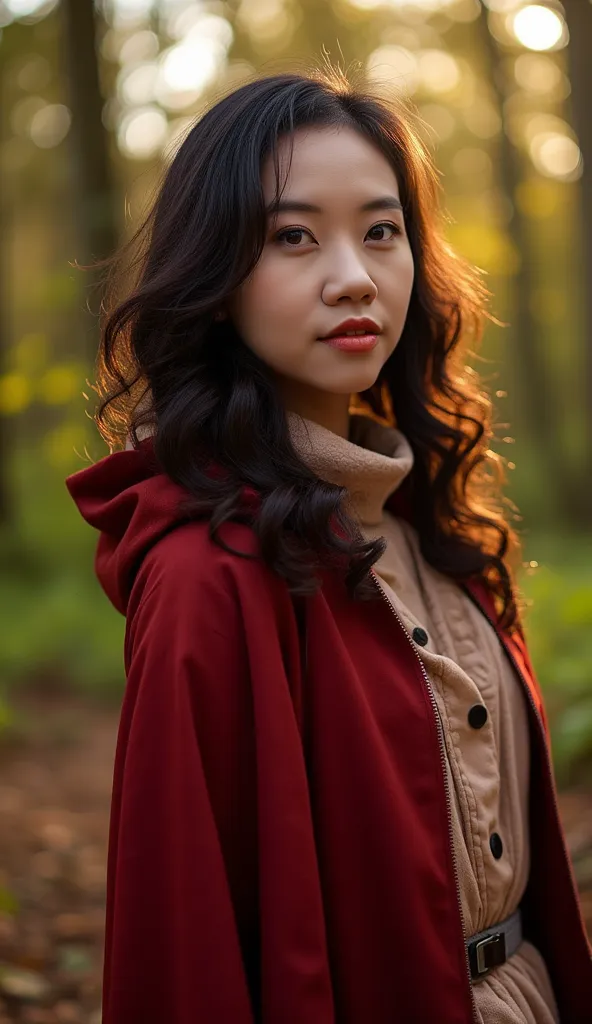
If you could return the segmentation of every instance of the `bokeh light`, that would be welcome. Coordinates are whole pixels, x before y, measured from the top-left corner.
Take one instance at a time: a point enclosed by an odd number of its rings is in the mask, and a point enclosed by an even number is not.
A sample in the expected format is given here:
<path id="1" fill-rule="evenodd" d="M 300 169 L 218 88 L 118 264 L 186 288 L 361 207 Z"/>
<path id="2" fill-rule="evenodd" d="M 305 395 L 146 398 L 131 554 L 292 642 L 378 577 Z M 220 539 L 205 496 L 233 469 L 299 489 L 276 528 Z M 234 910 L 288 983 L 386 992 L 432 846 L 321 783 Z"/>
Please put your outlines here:
<path id="1" fill-rule="evenodd" d="M 415 54 L 401 46 L 387 45 L 378 48 L 372 52 L 368 58 L 366 66 L 369 78 L 376 83 L 384 84 L 398 91 L 411 95 L 415 92 L 418 82 L 418 61 Z"/>
<path id="2" fill-rule="evenodd" d="M 120 25 L 140 23 L 149 15 L 154 5 L 152 0 L 111 0 L 111 4 L 114 23 Z"/>
<path id="3" fill-rule="evenodd" d="M 483 139 L 495 138 L 499 133 L 502 127 L 500 114 L 493 104 L 483 96 L 476 96 L 471 104 L 463 110 L 462 115 L 465 125 L 477 137 Z"/>
<path id="4" fill-rule="evenodd" d="M 452 158 L 451 164 L 453 172 L 459 177 L 472 180 L 478 182 L 479 188 L 489 185 L 493 178 L 493 164 L 490 156 L 485 150 L 477 147 L 463 147 L 456 152 Z"/>
<path id="5" fill-rule="evenodd" d="M 517 83 L 523 88 L 534 93 L 543 94 L 557 93 L 563 82 L 564 77 L 561 70 L 554 60 L 541 54 L 533 53 L 525 53 L 518 56 L 514 64 L 514 75 Z"/>
<path id="6" fill-rule="evenodd" d="M 216 52 L 208 41 L 195 39 L 191 44 L 183 42 L 168 49 L 161 56 L 160 72 L 155 83 L 155 96 L 163 106 L 173 110 L 182 109 L 194 103 L 205 87 L 215 79 L 220 66 L 220 54 Z"/>
<path id="7" fill-rule="evenodd" d="M 33 119 L 46 105 L 45 99 L 41 96 L 36 95 L 32 95 L 23 98 L 14 105 L 10 114 L 10 125 L 15 135 L 26 136 L 30 135 L 30 126 Z"/>
<path id="8" fill-rule="evenodd" d="M 372 11 L 382 6 L 385 6 L 386 0 L 349 0 L 350 5 L 364 11 Z"/>
<path id="9" fill-rule="evenodd" d="M 567 30 L 564 20 L 558 12 L 548 7 L 537 4 L 530 4 L 513 15 L 511 22 L 513 31 L 519 42 L 530 50 L 541 51 L 550 50 L 567 43 Z"/>
<path id="10" fill-rule="evenodd" d="M 156 84 L 159 74 L 159 65 L 154 62 L 147 62 L 128 68 L 124 68 L 118 77 L 117 84 L 117 90 L 121 99 L 130 106 L 142 106 L 150 103 L 154 100 Z"/>
<path id="11" fill-rule="evenodd" d="M 241 0 L 236 17 L 237 27 L 248 35 L 256 49 L 264 50 L 280 42 L 287 43 L 291 36 L 295 22 L 294 16 L 285 0 Z"/>
<path id="12" fill-rule="evenodd" d="M 196 39 L 192 44 L 182 43 L 169 49 L 164 56 L 162 67 L 162 75 L 164 83 L 169 89 L 180 93 L 193 90 L 199 90 L 213 78 L 216 72 L 216 56 L 206 41 Z"/>
<path id="13" fill-rule="evenodd" d="M 15 18 L 44 17 L 56 6 L 58 0 L 4 0 L 3 5 L 7 10 L 8 14 Z"/>
<path id="14" fill-rule="evenodd" d="M 576 141 L 565 135 L 552 132 L 536 134 L 530 142 L 529 151 L 535 167 L 544 175 L 565 181 L 573 181 L 581 176 L 583 165 L 581 152 Z"/>
<path id="15" fill-rule="evenodd" d="M 132 111 L 124 116 L 118 129 L 118 142 L 121 150 L 133 159 L 149 159 L 158 153 L 168 138 L 168 123 L 166 115 L 158 106 L 148 106 Z"/>
<path id="16" fill-rule="evenodd" d="M 160 48 L 159 39 L 155 32 L 145 29 L 136 32 L 124 41 L 119 50 L 118 56 L 119 62 L 123 65 L 149 60 L 157 56 Z"/>
<path id="17" fill-rule="evenodd" d="M 504 14 L 513 11 L 524 2 L 522 0 L 482 0 L 487 8 L 494 13 Z"/>
<path id="18" fill-rule="evenodd" d="M 422 86 L 427 90 L 434 93 L 443 93 L 451 91 L 459 84 L 461 76 L 459 66 L 455 58 L 450 54 L 442 50 L 432 49 L 426 49 L 418 55 L 418 69 Z"/>
<path id="19" fill-rule="evenodd" d="M 16 82 L 21 90 L 32 93 L 42 90 L 48 86 L 52 78 L 52 70 L 49 61 L 44 57 L 38 54 L 31 54 L 24 59 L 16 75 Z"/>
<path id="20" fill-rule="evenodd" d="M 30 122 L 29 131 L 32 141 L 40 148 L 52 148 L 60 144 L 68 133 L 71 123 L 71 116 L 70 111 L 64 104 L 46 104 L 33 115 Z"/>

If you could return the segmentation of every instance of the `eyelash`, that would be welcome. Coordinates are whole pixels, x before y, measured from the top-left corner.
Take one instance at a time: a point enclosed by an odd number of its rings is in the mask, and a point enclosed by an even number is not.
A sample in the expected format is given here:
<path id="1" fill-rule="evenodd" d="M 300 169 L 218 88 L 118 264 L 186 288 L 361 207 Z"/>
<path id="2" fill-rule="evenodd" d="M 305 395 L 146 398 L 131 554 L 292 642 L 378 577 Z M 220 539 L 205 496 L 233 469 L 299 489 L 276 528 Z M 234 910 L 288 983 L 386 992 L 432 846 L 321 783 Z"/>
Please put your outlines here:
<path id="1" fill-rule="evenodd" d="M 289 228 L 284 228 L 275 235 L 274 240 L 277 242 L 281 242 L 284 236 L 291 233 L 300 232 L 306 234 L 311 234 L 311 232 L 303 228 L 294 226 Z M 393 237 L 401 236 L 402 230 L 397 224 L 390 222 L 379 222 L 373 225 L 368 231 L 368 233 L 376 228 L 385 226 L 393 229 L 394 234 Z M 381 242 L 393 240 L 391 239 L 374 239 L 371 241 Z M 301 247 L 296 245 L 289 245 L 290 248 L 296 248 Z"/>

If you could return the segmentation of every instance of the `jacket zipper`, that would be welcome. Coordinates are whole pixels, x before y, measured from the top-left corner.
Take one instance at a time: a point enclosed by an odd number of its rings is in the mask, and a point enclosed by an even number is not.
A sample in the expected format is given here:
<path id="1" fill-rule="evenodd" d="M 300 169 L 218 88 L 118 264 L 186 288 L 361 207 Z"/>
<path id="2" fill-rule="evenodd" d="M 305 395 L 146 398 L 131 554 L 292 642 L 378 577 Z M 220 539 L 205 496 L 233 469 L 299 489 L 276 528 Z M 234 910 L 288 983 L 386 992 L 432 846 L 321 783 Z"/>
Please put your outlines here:
<path id="1" fill-rule="evenodd" d="M 390 608 L 409 642 L 419 664 L 432 705 L 438 733 L 440 757 L 445 791 L 450 849 L 451 849 L 458 909 L 464 937 L 465 933 L 465 925 L 460 892 L 460 886 L 458 872 L 454 850 L 454 837 L 452 821 L 451 800 L 448 782 L 444 735 L 439 709 L 435 698 L 432 686 L 423 662 L 410 635 L 396 609 L 380 584 L 375 570 L 371 567 L 370 572 L 380 595 Z M 468 953 L 465 940 L 464 948 L 466 972 L 470 995 L 473 1021 L 477 1022 L 477 1016 Z"/>
<path id="2" fill-rule="evenodd" d="M 529 687 L 524 683 L 521 671 L 511 651 L 500 637 L 495 624 L 487 613 L 476 600 L 467 588 L 462 587 L 464 591 L 484 615 L 498 636 L 502 645 L 516 672 L 521 685 L 532 708 L 543 740 L 544 755 L 553 803 L 558 821 L 562 823 L 555 794 L 555 788 L 549 748 L 546 730 Z M 560 838 L 566 861 L 570 863 L 570 856 L 565 843 L 563 830 L 560 826 Z M 573 873 L 568 871 L 570 884 L 576 903 L 579 903 L 579 895 L 574 884 Z"/>

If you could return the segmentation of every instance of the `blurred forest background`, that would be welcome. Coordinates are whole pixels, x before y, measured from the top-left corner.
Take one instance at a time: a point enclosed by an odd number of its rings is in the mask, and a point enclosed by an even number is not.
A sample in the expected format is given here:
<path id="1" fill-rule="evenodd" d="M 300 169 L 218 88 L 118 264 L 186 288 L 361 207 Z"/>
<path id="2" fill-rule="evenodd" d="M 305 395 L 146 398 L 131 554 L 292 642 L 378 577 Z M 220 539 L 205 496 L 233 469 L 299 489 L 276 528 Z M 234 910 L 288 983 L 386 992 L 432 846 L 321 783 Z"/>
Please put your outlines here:
<path id="1" fill-rule="evenodd" d="M 562 808 L 588 917 L 592 921 L 592 401 L 592 8 L 590 0 L 94 0 L 0 0 L 0 759 L 0 814 L 13 842 L 0 848 L 0 1018 L 40 1024 L 97 1020 L 106 814 L 117 714 L 123 687 L 123 619 L 109 606 L 92 573 L 96 536 L 81 520 L 64 486 L 65 476 L 108 454 L 92 420 L 100 293 L 98 272 L 78 269 L 108 255 L 132 233 L 178 143 L 203 108 L 252 76 L 319 64 L 324 51 L 346 69 L 357 63 L 382 92 L 408 96 L 439 165 L 450 241 L 487 273 L 494 314 L 505 326 L 488 325 L 477 366 L 496 401 L 496 450 L 507 466 L 508 488 L 524 544 L 523 590 L 532 604 L 526 628 L 550 713 L 557 775 L 564 794 Z"/>

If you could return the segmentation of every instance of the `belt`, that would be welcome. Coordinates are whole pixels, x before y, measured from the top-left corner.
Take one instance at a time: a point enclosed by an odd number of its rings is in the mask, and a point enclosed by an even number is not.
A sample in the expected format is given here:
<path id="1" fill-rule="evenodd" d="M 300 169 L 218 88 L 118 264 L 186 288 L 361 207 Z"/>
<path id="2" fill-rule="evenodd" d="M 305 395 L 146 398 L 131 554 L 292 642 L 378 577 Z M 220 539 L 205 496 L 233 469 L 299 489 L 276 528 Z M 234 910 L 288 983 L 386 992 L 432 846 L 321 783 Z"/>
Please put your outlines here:
<path id="1" fill-rule="evenodd" d="M 503 921 L 475 935 L 466 942 L 472 980 L 479 981 L 486 977 L 492 969 L 506 962 L 518 949 L 523 939 L 522 930 L 522 916 L 519 908 L 515 913 Z"/>

